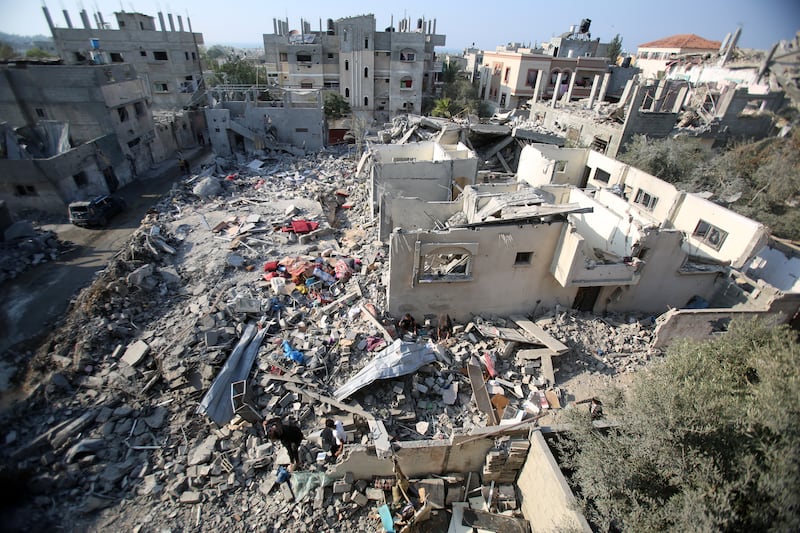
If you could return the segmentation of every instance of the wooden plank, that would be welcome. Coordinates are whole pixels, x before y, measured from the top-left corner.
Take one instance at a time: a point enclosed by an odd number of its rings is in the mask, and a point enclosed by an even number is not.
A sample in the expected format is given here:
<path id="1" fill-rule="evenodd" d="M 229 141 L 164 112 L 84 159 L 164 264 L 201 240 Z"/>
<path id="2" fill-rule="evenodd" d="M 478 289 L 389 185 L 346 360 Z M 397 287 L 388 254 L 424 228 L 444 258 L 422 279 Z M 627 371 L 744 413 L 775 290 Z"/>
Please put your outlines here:
<path id="1" fill-rule="evenodd" d="M 535 338 L 542 344 L 548 347 L 559 355 L 568 351 L 568 347 L 556 339 L 551 336 L 539 326 L 522 316 L 511 316 L 510 319 Z"/>
<path id="2" fill-rule="evenodd" d="M 466 526 L 502 533 L 527 533 L 529 529 L 529 523 L 525 520 L 511 517 L 472 509 L 464 509 L 463 513 L 462 524 Z"/>
<path id="3" fill-rule="evenodd" d="M 474 396 L 479 409 L 488 416 L 488 425 L 493 426 L 498 424 L 495 412 L 488 394 L 480 367 L 475 365 L 469 364 L 467 368 Z"/>

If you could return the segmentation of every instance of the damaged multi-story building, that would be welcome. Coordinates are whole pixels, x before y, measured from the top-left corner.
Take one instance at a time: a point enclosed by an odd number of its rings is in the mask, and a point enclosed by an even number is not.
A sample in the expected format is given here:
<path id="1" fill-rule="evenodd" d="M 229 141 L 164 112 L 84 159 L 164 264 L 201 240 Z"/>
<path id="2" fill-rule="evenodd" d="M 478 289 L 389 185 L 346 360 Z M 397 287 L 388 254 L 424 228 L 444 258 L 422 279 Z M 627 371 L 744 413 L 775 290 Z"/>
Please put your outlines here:
<path id="1" fill-rule="evenodd" d="M 302 20 L 300 30 L 290 30 L 289 20 L 273 20 L 274 32 L 263 36 L 267 71 L 270 79 L 282 87 L 301 89 L 324 89 L 336 91 L 347 100 L 354 111 L 385 122 L 398 114 L 421 112 L 423 96 L 433 96 L 439 86 L 437 75 L 443 68 L 434 49 L 445 45 L 446 35 L 436 33 L 436 21 L 420 18 L 413 24 L 411 18 L 401 18 L 396 28 L 393 19 L 385 31 L 377 31 L 374 14 L 328 20 L 324 29 L 320 18 L 319 30 L 312 30 L 310 21 Z"/>
<path id="2" fill-rule="evenodd" d="M 442 194 L 430 195 L 425 171 L 415 175 L 423 182 L 415 183 L 407 160 L 392 158 L 395 147 L 374 147 L 371 160 L 364 164 L 382 195 L 379 233 L 390 247 L 389 309 L 392 314 L 438 315 L 444 312 L 465 321 L 478 312 L 503 316 L 530 313 L 537 309 L 570 308 L 592 312 L 639 312 L 665 316 L 664 332 L 680 329 L 683 336 L 707 334 L 717 319 L 740 313 L 769 314 L 788 322 L 800 306 L 800 285 L 786 282 L 793 255 L 770 241 L 768 228 L 703 198 L 679 190 L 656 177 L 592 150 L 560 148 L 549 145 L 533 145 L 524 147 L 515 180 L 505 182 L 480 179 L 458 189 L 464 191 L 449 200 Z M 436 154 L 425 146 L 405 148 L 405 153 Z M 394 175 L 406 173 L 402 188 L 393 185 Z M 670 335 L 665 332 L 660 342 L 667 343 Z"/>

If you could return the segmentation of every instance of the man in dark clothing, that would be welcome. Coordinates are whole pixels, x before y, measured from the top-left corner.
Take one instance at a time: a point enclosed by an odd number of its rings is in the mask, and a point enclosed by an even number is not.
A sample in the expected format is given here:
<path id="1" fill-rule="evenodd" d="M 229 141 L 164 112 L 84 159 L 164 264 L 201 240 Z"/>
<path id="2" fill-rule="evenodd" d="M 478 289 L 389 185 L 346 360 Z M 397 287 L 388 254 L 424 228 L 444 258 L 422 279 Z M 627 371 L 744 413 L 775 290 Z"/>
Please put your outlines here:
<path id="1" fill-rule="evenodd" d="M 406 313 L 398 323 L 398 327 L 400 331 L 401 336 L 407 333 L 414 335 L 418 334 L 417 333 L 417 325 L 415 319 L 409 314 L 411 313 Z"/>
<path id="2" fill-rule="evenodd" d="M 326 419 L 325 428 L 320 435 L 323 450 L 327 453 L 326 461 L 332 462 L 336 459 L 343 449 L 343 444 L 338 439 L 335 434 L 335 422 L 331 419 Z"/>
<path id="3" fill-rule="evenodd" d="M 264 421 L 264 426 L 265 432 L 270 440 L 279 440 L 287 450 L 291 462 L 290 471 L 300 467 L 299 447 L 304 437 L 301 430 L 298 426 L 291 424 L 284 424 L 279 417 Z"/>

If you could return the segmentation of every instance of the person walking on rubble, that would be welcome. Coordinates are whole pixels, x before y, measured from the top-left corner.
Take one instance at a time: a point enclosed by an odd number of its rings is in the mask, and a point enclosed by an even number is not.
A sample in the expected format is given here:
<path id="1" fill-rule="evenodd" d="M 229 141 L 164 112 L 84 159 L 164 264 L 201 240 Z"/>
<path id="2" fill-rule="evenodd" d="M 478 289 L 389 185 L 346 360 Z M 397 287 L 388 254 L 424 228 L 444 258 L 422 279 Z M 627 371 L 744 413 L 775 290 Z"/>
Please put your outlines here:
<path id="1" fill-rule="evenodd" d="M 291 463 L 288 471 L 293 471 L 301 466 L 299 454 L 299 448 L 304 437 L 300 428 L 293 424 L 284 424 L 280 418 L 273 418 L 264 421 L 263 426 L 267 437 L 272 441 L 279 440 L 287 450 Z"/>
<path id="2" fill-rule="evenodd" d="M 325 423 L 325 427 L 320 436 L 322 443 L 323 450 L 327 453 L 326 458 L 326 462 L 334 462 L 342 452 L 344 448 L 344 443 L 337 435 L 337 430 L 336 423 L 331 419 L 327 419 Z"/>

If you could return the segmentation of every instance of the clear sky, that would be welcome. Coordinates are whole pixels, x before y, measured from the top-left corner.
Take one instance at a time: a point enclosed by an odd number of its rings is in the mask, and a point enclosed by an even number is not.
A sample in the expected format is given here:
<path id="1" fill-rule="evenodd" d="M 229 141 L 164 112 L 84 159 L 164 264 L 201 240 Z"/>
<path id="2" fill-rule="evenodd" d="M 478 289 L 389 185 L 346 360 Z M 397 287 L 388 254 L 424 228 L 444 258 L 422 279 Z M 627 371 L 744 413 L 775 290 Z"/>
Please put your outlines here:
<path id="1" fill-rule="evenodd" d="M 499 2 L 468 0 L 407 0 L 399 3 L 376 0 L 371 2 L 311 0 L 277 2 L 266 0 L 51 0 L 45 1 L 57 26 L 66 27 L 61 10 L 68 9 L 74 27 L 82 27 L 79 12 L 82 7 L 90 14 L 99 10 L 107 21 L 114 21 L 113 13 L 121 10 L 138 12 L 156 16 L 159 11 L 190 17 L 194 31 L 203 33 L 206 44 L 246 43 L 262 47 L 262 33 L 272 33 L 272 18 L 288 18 L 290 29 L 299 28 L 301 16 L 310 21 L 313 29 L 319 29 L 319 20 L 371 13 L 375 14 L 379 31 L 389 26 L 393 14 L 395 22 L 406 15 L 415 23 L 418 18 L 437 19 L 437 32 L 447 35 L 446 50 L 459 50 L 474 43 L 478 48 L 491 49 L 508 42 L 541 42 L 566 31 L 583 18 L 591 18 L 591 34 L 605 43 L 619 33 L 623 40 L 623 48 L 632 53 L 642 43 L 681 33 L 694 33 L 711 40 L 721 40 L 738 26 L 743 26 L 740 47 L 767 49 L 779 39 L 792 39 L 800 27 L 800 0 L 673 0 L 663 1 L 641 0 L 507 0 Z M 0 0 L 0 31 L 23 35 L 50 34 L 41 7 L 41 0 Z"/>

